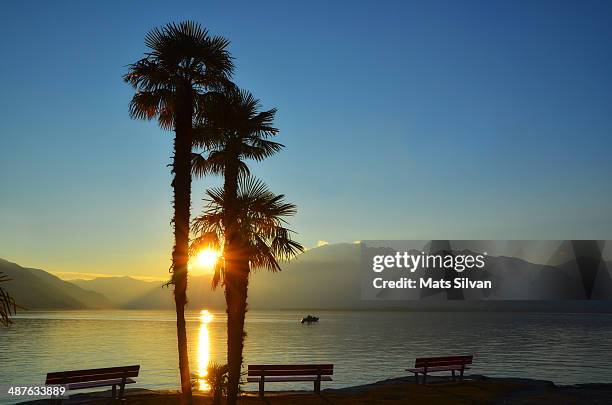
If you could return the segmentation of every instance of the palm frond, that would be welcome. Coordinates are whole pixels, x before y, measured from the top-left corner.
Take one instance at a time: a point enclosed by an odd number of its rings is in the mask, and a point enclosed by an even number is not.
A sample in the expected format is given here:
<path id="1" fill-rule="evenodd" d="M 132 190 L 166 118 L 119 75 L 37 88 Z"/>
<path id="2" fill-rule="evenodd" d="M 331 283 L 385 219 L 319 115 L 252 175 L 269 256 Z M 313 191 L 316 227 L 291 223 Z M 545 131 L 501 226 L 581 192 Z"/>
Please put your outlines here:
<path id="1" fill-rule="evenodd" d="M 156 60 L 149 56 L 147 56 L 132 64 L 128 65 L 128 73 L 123 76 L 124 81 L 131 85 L 135 89 L 143 91 L 152 91 L 160 89 L 164 89 L 173 90 L 175 84 L 173 80 L 172 72 L 169 71 Z"/>
<path id="2" fill-rule="evenodd" d="M 276 272 L 281 270 L 280 266 L 272 250 L 268 245 L 264 239 L 256 235 L 255 240 L 253 252 L 250 259 L 251 265 L 254 268 L 265 268 L 272 272 Z"/>
<path id="3" fill-rule="evenodd" d="M 225 264 L 223 260 L 217 260 L 215 263 L 213 277 L 211 281 L 211 286 L 214 291 L 218 286 L 223 284 L 223 280 L 225 275 Z"/>
<path id="4" fill-rule="evenodd" d="M 202 250 L 208 249 L 217 250 L 221 248 L 219 236 L 217 232 L 213 231 L 207 231 L 201 233 L 198 237 L 193 239 L 190 244 L 190 255 L 193 256 Z"/>
<path id="5" fill-rule="evenodd" d="M 150 120 L 157 117 L 160 127 L 169 130 L 173 128 L 174 124 L 174 100 L 173 93 L 166 89 L 156 89 L 158 90 L 136 92 L 131 101 L 129 107 L 129 113 L 132 118 Z"/>
<path id="6" fill-rule="evenodd" d="M 282 144 L 266 139 L 278 134 L 278 129 L 272 126 L 277 109 L 261 111 L 261 103 L 249 91 L 232 88 L 224 91 L 213 91 L 200 98 L 194 133 L 194 146 L 205 150 L 214 151 L 230 150 L 235 153 L 227 154 L 227 159 L 250 159 L 260 161 L 280 151 L 284 147 Z M 218 162 L 223 165 L 231 164 L 229 160 Z"/>
<path id="7" fill-rule="evenodd" d="M 201 154 L 196 153 L 192 153 L 192 175 L 196 177 L 203 177 L 210 172 L 209 164 L 207 159 Z"/>
<path id="8" fill-rule="evenodd" d="M 12 323 L 11 317 L 16 313 L 17 309 L 17 305 L 13 297 L 4 289 L 0 286 L 0 325 L 7 327 Z M 0 273 L 0 283 L 10 281 L 10 279 L 4 274 Z"/>
<path id="9" fill-rule="evenodd" d="M 228 49 L 229 41 L 221 36 L 210 36 L 207 30 L 194 21 L 184 21 L 179 23 L 169 23 L 164 26 L 150 30 L 145 37 L 145 45 L 151 50 L 143 58 L 128 66 L 128 71 L 123 77 L 124 81 L 131 85 L 137 92 L 130 104 L 130 114 L 133 118 L 149 120 L 157 116 L 161 127 L 165 129 L 172 129 L 174 120 L 174 96 L 177 90 L 186 86 L 191 88 L 196 97 L 211 90 L 223 90 L 234 86 L 230 81 L 234 65 Z M 195 110 L 201 105 L 196 102 Z"/>
<path id="10" fill-rule="evenodd" d="M 259 138 L 252 138 L 247 144 L 246 142 L 241 145 L 240 154 L 243 158 L 261 161 L 273 155 L 279 151 L 285 146 L 282 144 Z"/>
<path id="11" fill-rule="evenodd" d="M 265 268 L 271 271 L 280 271 L 279 261 L 288 261 L 305 250 L 300 243 L 293 240 L 291 236 L 293 232 L 285 226 L 286 217 L 296 215 L 297 207 L 293 204 L 286 202 L 283 195 L 274 195 L 263 182 L 253 177 L 249 176 L 239 179 L 236 220 L 240 237 L 244 244 L 244 253 L 248 258 L 252 269 Z M 214 232 L 220 240 L 225 240 L 224 217 L 226 213 L 226 202 L 223 188 L 219 187 L 206 190 L 205 207 L 204 213 L 194 219 L 193 225 L 194 232 L 198 235 L 204 235 L 208 232 Z M 221 280 L 224 272 L 220 271 L 217 283 Z"/>

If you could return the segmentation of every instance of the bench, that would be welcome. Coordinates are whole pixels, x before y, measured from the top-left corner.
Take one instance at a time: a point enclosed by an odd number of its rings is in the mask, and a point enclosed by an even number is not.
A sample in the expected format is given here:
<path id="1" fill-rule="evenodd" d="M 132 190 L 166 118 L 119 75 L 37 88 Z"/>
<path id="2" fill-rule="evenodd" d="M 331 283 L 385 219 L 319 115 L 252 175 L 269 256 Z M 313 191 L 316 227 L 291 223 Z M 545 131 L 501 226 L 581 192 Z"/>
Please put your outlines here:
<path id="1" fill-rule="evenodd" d="M 300 382 L 305 381 L 314 383 L 314 392 L 318 394 L 320 391 L 321 381 L 332 381 L 331 375 L 333 375 L 333 364 L 309 364 L 305 365 L 249 365 L 248 368 L 247 382 L 252 383 L 256 382 L 259 383 L 259 396 L 264 397 L 264 388 L 265 382 Z"/>
<path id="2" fill-rule="evenodd" d="M 138 376 L 140 365 L 127 366 L 93 369 L 68 371 L 58 372 L 51 372 L 47 374 L 45 385 L 62 385 L 66 387 L 67 391 L 108 386 L 112 386 L 112 395 L 114 399 L 120 399 L 123 397 L 125 385 L 128 384 L 137 383 L 133 378 Z M 117 396 L 117 387 L 119 387 L 119 393 Z"/>
<path id="3" fill-rule="evenodd" d="M 427 374 L 432 372 L 447 371 L 451 371 L 453 380 L 455 380 L 457 370 L 460 374 L 460 378 L 462 381 L 465 370 L 469 369 L 468 365 L 471 365 L 473 360 L 473 355 L 467 356 L 454 356 L 440 357 L 418 358 L 416 359 L 414 368 L 407 369 L 405 370 L 414 373 L 417 385 L 419 382 L 419 374 L 423 374 L 423 384 L 426 383 Z"/>

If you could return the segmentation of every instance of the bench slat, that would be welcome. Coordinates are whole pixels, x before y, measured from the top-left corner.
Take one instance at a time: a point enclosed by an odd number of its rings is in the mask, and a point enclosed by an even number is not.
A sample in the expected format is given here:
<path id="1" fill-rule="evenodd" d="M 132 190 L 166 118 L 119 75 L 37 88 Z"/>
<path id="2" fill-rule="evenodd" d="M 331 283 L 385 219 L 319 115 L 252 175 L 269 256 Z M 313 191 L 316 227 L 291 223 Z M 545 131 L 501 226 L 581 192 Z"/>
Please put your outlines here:
<path id="1" fill-rule="evenodd" d="M 248 370 L 279 370 L 312 369 L 333 369 L 333 364 L 304 364 L 284 365 L 280 365 L 277 364 L 273 365 L 248 365 Z"/>
<path id="2" fill-rule="evenodd" d="M 460 365 L 458 366 L 465 365 L 470 365 L 471 363 L 450 362 L 430 362 L 428 363 L 415 363 L 415 367 L 430 367 L 447 366 Z"/>
<path id="3" fill-rule="evenodd" d="M 63 384 L 83 382 L 90 381 L 97 381 L 104 380 L 119 379 L 125 377 L 137 377 L 139 373 L 129 372 L 131 373 L 114 372 L 116 373 L 102 374 L 81 375 L 79 376 L 64 377 L 46 378 L 46 384 Z"/>
<path id="4" fill-rule="evenodd" d="M 86 382 L 67 384 L 69 390 L 83 389 L 88 388 L 100 387 L 104 386 L 121 385 L 122 383 L 122 379 L 114 379 L 112 380 L 106 380 L 91 382 Z M 127 378 L 125 384 L 132 384 L 137 382 L 131 378 Z"/>
<path id="5" fill-rule="evenodd" d="M 418 360 L 455 360 L 468 359 L 472 359 L 474 355 L 457 355 L 453 356 L 442 356 L 426 357 L 422 357 L 416 359 Z"/>
<path id="6" fill-rule="evenodd" d="M 435 366 L 439 366 L 459 364 L 472 364 L 473 356 L 447 356 L 445 357 L 417 358 L 415 361 L 415 367 Z"/>
<path id="7" fill-rule="evenodd" d="M 444 371 L 461 370 L 463 366 L 459 366 L 455 365 L 456 366 L 450 366 L 432 367 L 428 367 L 427 370 L 429 372 Z M 423 373 L 426 369 L 422 367 L 420 368 L 413 368 L 407 369 L 405 370 L 411 372 L 416 373 Z M 467 367 L 463 367 L 464 370 L 468 370 L 471 368 L 466 366 Z"/>
<path id="8" fill-rule="evenodd" d="M 102 374 L 115 372 L 120 371 L 138 371 L 141 365 L 130 365 L 128 366 L 123 366 L 103 368 L 91 369 L 73 370 L 54 372 L 50 372 L 46 374 L 49 376 L 60 375 L 64 376 L 68 376 L 86 374 L 94 374 L 98 373 Z"/>
<path id="9" fill-rule="evenodd" d="M 78 370 L 74 370 L 62 372 L 52 372 L 47 374 L 46 379 L 46 384 L 65 384 L 92 381 L 109 380 L 117 378 L 130 377 L 138 377 L 140 365 L 136 365 L 134 366 L 128 366 L 96 369 Z"/>
<path id="10" fill-rule="evenodd" d="M 429 367 L 448 366 L 453 365 L 472 364 L 473 356 L 454 356 L 450 357 L 427 357 L 419 358 L 414 361 L 414 366 L 418 368 L 419 367 Z"/>
<path id="11" fill-rule="evenodd" d="M 268 377 L 266 376 L 264 380 L 266 382 L 298 382 L 302 381 L 307 382 L 312 382 L 317 380 L 317 376 L 286 376 L 284 377 L 280 376 L 274 377 Z M 247 382 L 261 382 L 261 377 L 247 377 Z M 321 381 L 333 381 L 331 377 L 327 376 L 321 376 Z"/>
<path id="12" fill-rule="evenodd" d="M 270 376 L 288 376 L 311 375 L 333 375 L 333 369 L 296 369 L 294 370 L 249 370 L 248 376 L 263 376 L 261 375 Z"/>
<path id="13" fill-rule="evenodd" d="M 444 356 L 428 357 L 424 357 L 418 358 L 415 360 L 458 360 L 471 359 L 474 357 L 471 355 L 463 355 L 459 356 Z"/>

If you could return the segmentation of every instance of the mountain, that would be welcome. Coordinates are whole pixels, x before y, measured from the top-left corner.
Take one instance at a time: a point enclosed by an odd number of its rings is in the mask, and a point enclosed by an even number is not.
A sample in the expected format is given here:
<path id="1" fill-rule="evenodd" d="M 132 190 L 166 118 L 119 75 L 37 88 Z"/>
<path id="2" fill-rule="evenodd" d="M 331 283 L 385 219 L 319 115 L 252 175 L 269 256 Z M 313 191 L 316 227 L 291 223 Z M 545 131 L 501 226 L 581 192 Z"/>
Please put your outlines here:
<path id="1" fill-rule="evenodd" d="M 289 263 L 281 264 L 282 271 L 274 273 L 264 270 L 255 270 L 251 276 L 248 293 L 249 309 L 302 309 L 306 310 L 329 309 L 381 309 L 427 311 L 517 311 L 612 312 L 612 286 L 608 272 L 600 272 L 593 291 L 593 298 L 606 298 L 602 300 L 587 300 L 581 282 L 581 275 L 575 263 L 569 262 L 559 266 L 539 265 L 514 257 L 499 256 L 487 258 L 487 270 L 481 274 L 464 272 L 461 276 L 473 279 L 490 279 L 503 287 L 487 292 L 463 289 L 459 299 L 447 300 L 443 291 L 415 291 L 415 300 L 363 300 L 361 294 L 361 265 L 362 245 L 349 243 L 328 245 L 308 250 Z M 25 297 L 22 305 L 34 308 L 106 308 L 110 306 L 128 309 L 174 309 L 172 286 L 162 289 L 162 282 L 150 282 L 127 277 L 106 277 L 89 280 L 63 281 L 41 270 L 25 269 L 2 260 L 0 269 L 17 281 L 6 286 L 17 291 L 16 298 Z M 211 290 L 211 275 L 189 276 L 188 293 L 188 309 L 225 309 L 223 289 Z M 377 254 L 393 254 L 394 250 L 389 248 L 377 248 Z M 612 263 L 602 262 L 601 268 L 612 269 Z M 7 265 L 14 266 L 10 271 L 4 269 Z M 549 300 L 533 300 L 536 296 Z M 19 282 L 18 277 L 28 278 Z"/>
<path id="2" fill-rule="evenodd" d="M 321 247 L 306 251 L 293 261 L 281 265 L 282 271 L 273 273 L 263 270 L 257 270 L 252 274 L 249 289 L 249 307 L 254 309 L 335 308 L 357 308 L 368 304 L 361 301 L 359 270 L 360 250 L 357 244 L 335 244 Z M 117 305 L 127 309 L 174 309 L 172 286 L 162 289 L 162 282 L 149 282 L 127 277 L 104 277 L 91 280 L 70 280 L 82 288 L 94 291 L 104 295 Z M 211 275 L 196 275 L 189 277 L 188 290 L 188 309 L 210 308 L 221 309 L 225 308 L 225 300 L 222 287 L 212 292 L 211 285 Z"/>
<path id="3" fill-rule="evenodd" d="M 74 284 L 60 279 L 49 273 L 39 269 L 25 268 L 0 258 L 0 271 L 12 279 L 4 286 L 19 305 L 27 309 L 99 309 L 116 307 L 113 303 L 103 295 L 97 292 L 85 290 Z"/>
<path id="4" fill-rule="evenodd" d="M 82 288 L 100 293 L 108 298 L 116 305 L 124 309 L 174 309 L 173 290 L 172 286 L 164 287 L 164 282 L 158 281 L 154 282 L 141 280 L 129 277 L 102 277 L 91 280 L 78 279 L 69 281 Z M 222 288 L 211 292 L 211 276 L 190 276 L 188 287 L 189 300 L 188 307 L 193 309 L 206 308 L 220 309 L 225 308 L 225 303 Z"/>
<path id="5" fill-rule="evenodd" d="M 93 291 L 103 295 L 116 305 L 123 307 L 129 306 L 131 302 L 156 290 L 161 289 L 162 282 L 153 282 L 140 280 L 126 276 L 124 277 L 101 277 L 89 280 L 78 279 L 69 281 L 83 289 Z"/>
<path id="6" fill-rule="evenodd" d="M 342 309 L 371 307 L 370 303 L 361 300 L 361 255 L 360 244 L 339 244 L 327 245 L 309 250 L 305 252 L 292 261 L 281 265 L 282 271 L 274 273 L 264 270 L 257 270 L 252 274 L 249 290 L 249 305 L 253 308 L 297 308 L 301 309 L 312 308 L 322 309 L 327 308 Z"/>

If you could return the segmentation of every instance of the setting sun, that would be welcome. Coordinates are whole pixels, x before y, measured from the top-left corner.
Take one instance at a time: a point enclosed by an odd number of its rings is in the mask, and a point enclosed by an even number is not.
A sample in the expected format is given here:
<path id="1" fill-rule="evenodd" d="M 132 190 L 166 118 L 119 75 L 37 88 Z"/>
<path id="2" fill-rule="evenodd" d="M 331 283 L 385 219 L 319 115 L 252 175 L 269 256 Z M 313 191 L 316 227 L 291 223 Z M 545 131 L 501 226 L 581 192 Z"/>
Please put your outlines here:
<path id="1" fill-rule="evenodd" d="M 195 263 L 198 267 L 211 270 L 214 266 L 220 254 L 216 251 L 211 249 L 204 249 L 197 254 L 195 258 Z"/>

